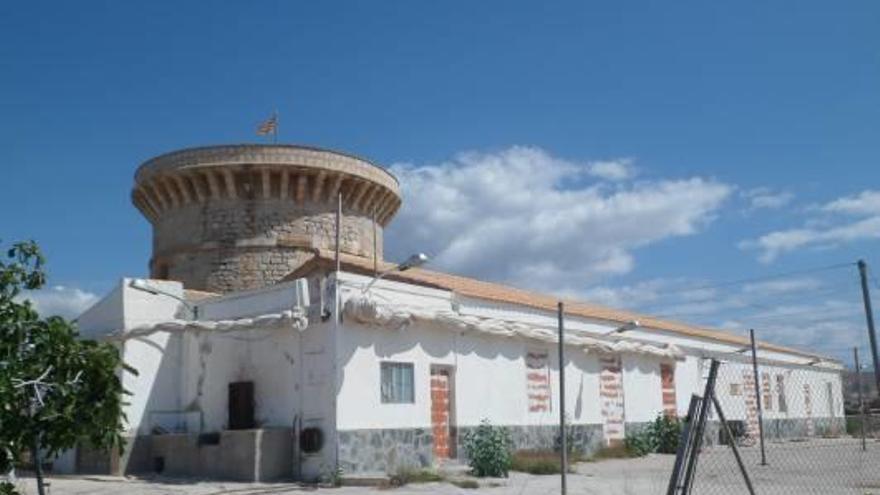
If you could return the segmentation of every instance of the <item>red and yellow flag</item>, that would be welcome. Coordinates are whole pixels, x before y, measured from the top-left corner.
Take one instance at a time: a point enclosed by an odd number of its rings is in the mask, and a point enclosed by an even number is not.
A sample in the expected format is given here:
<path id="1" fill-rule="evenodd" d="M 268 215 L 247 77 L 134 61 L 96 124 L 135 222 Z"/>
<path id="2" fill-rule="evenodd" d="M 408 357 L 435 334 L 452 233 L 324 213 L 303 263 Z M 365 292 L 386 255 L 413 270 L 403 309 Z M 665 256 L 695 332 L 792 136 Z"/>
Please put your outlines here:
<path id="1" fill-rule="evenodd" d="M 277 134 L 278 121 L 277 120 L 277 113 L 273 113 L 272 116 L 260 124 L 257 129 L 257 134 L 262 136 L 272 134 Z"/>

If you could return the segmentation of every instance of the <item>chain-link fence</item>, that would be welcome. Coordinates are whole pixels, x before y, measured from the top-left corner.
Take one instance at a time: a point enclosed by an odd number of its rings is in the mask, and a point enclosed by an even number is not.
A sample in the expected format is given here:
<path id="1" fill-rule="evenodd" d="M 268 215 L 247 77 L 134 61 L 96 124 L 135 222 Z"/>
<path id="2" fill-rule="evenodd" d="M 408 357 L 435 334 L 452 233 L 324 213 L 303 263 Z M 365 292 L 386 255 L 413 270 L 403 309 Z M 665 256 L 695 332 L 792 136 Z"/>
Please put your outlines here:
<path id="1" fill-rule="evenodd" d="M 845 414 L 845 389 L 841 370 L 832 365 L 757 364 L 757 374 L 750 360 L 720 361 L 714 383 L 715 400 L 708 409 L 701 443 L 695 455 L 692 484 L 688 489 L 682 488 L 674 493 L 708 494 L 751 493 L 766 494 L 855 494 L 880 493 L 880 416 L 872 414 Z"/>

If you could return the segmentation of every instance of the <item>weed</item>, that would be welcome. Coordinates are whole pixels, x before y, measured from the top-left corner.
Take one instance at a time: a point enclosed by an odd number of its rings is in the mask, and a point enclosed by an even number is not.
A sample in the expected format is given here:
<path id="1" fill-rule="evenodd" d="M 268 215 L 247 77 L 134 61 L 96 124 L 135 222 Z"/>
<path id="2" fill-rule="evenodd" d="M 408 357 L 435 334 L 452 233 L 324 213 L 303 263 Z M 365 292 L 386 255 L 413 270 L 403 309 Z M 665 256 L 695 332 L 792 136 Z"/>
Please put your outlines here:
<path id="1" fill-rule="evenodd" d="M 392 486 L 403 486 L 408 484 L 419 483 L 438 482 L 446 480 L 443 475 L 434 471 L 423 469 L 419 469 L 411 467 L 400 467 L 394 474 L 390 476 L 390 482 Z"/>

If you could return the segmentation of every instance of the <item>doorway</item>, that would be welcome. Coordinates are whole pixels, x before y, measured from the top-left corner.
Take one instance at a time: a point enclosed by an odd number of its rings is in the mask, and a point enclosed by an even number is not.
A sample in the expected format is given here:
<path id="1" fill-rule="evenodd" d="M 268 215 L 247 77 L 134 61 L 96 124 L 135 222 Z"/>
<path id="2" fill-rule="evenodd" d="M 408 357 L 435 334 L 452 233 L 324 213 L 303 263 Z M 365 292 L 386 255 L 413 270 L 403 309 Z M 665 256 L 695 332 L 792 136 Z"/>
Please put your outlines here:
<path id="1" fill-rule="evenodd" d="M 453 386 L 453 370 L 452 366 L 432 365 L 430 370 L 431 382 L 431 420 L 433 439 L 433 455 L 435 460 L 441 460 L 455 457 L 456 434 L 454 424 L 453 405 L 454 401 Z"/>

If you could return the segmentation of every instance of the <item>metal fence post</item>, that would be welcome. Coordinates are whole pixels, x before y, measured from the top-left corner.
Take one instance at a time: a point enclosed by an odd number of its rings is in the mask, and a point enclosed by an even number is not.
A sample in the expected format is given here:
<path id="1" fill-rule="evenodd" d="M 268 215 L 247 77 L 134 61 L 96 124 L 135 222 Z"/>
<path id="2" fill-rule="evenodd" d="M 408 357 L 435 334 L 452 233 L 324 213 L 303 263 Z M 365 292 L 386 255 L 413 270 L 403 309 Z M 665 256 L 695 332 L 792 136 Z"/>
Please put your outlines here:
<path id="1" fill-rule="evenodd" d="M 689 495 L 692 489 L 698 456 L 700 450 L 704 439 L 705 430 L 705 426 L 711 404 L 711 396 L 714 390 L 719 366 L 719 361 L 713 359 L 710 364 L 710 368 L 698 414 L 697 421 L 694 426 L 695 432 L 695 442 L 692 451 L 690 452 L 683 485 L 683 495 Z"/>
<path id="2" fill-rule="evenodd" d="M 859 412 L 861 420 L 861 438 L 862 450 L 866 452 L 866 418 L 865 409 L 862 392 L 861 369 L 859 360 L 858 347 L 853 347 L 854 357 L 854 362 L 856 374 L 856 381 L 858 402 Z"/>
<path id="3" fill-rule="evenodd" d="M 561 494 L 566 495 L 567 491 L 568 448 L 566 434 L 565 407 L 565 364 L 564 341 L 564 306 L 561 300 L 558 304 L 558 348 L 559 370 L 559 400 L 560 404 L 559 411 L 560 416 L 559 418 L 561 445 Z"/>
<path id="4" fill-rule="evenodd" d="M 760 384 L 758 372 L 756 349 L 756 344 L 754 330 L 750 329 L 750 336 L 752 361 L 754 380 L 755 397 L 757 405 L 758 420 L 761 457 L 761 465 L 765 466 L 767 465 L 764 441 L 763 414 L 763 406 L 761 401 Z"/>
<path id="5" fill-rule="evenodd" d="M 738 448 L 736 445 L 736 440 L 733 435 L 716 394 L 713 389 L 711 400 L 716 409 L 722 430 L 726 436 L 731 448 L 738 466 L 750 495 L 755 495 L 755 491 L 743 461 Z"/>

